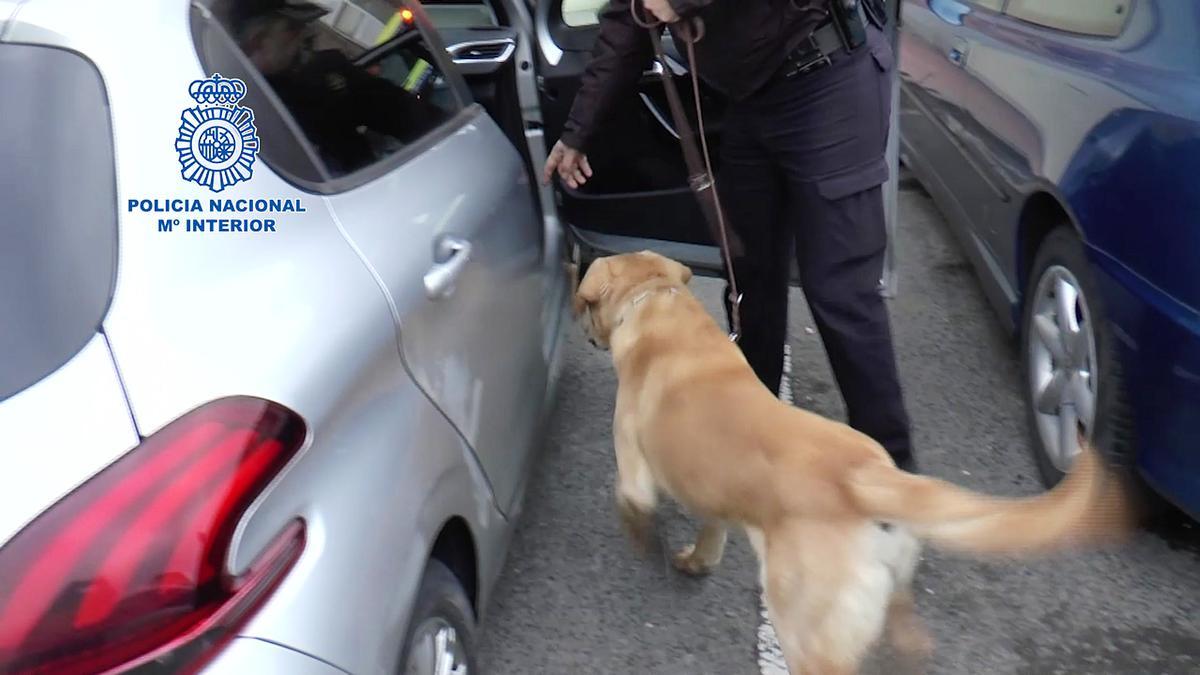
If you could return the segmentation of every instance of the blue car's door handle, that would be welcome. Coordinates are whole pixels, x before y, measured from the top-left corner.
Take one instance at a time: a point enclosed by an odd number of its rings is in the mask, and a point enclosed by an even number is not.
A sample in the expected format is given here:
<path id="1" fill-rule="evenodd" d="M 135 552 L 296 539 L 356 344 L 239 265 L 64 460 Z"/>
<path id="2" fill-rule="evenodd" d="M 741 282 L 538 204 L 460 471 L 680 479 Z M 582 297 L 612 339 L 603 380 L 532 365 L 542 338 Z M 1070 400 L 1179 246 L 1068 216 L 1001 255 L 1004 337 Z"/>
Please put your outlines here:
<path id="1" fill-rule="evenodd" d="M 962 67 L 965 65 L 968 47 L 966 41 L 961 38 L 956 38 L 953 44 L 947 52 L 947 58 L 957 66 Z"/>

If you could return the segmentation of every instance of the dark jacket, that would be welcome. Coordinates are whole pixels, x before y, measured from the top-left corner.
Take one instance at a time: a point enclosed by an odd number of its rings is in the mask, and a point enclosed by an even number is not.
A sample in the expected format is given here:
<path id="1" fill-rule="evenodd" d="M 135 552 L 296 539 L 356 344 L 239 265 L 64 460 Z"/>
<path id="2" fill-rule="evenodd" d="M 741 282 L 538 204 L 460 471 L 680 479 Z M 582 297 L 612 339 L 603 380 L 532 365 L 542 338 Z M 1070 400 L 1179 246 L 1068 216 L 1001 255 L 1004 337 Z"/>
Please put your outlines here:
<path id="1" fill-rule="evenodd" d="M 704 22 L 704 36 L 695 46 L 699 73 L 706 83 L 732 100 L 741 100 L 760 89 L 782 65 L 786 55 L 811 33 L 827 16 L 828 0 L 669 0 L 681 17 L 699 16 Z M 630 0 L 612 0 L 600 14 L 600 32 L 561 136 L 562 141 L 573 148 L 586 150 L 599 125 L 611 112 L 616 101 L 633 95 L 641 74 L 654 58 L 647 30 L 634 22 L 630 13 Z"/>

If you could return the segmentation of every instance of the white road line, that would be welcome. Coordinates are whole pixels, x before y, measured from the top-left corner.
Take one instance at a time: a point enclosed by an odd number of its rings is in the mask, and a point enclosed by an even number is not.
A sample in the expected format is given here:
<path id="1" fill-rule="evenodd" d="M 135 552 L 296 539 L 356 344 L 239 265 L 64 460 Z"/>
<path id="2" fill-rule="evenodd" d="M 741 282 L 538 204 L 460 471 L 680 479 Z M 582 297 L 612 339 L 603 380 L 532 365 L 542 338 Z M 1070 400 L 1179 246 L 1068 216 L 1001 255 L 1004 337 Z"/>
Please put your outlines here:
<path id="1" fill-rule="evenodd" d="M 760 623 L 757 633 L 757 650 L 759 671 L 764 675 L 788 675 L 786 664 L 776 634 L 768 616 L 764 596 L 760 587 Z M 779 398 L 790 404 L 794 402 L 791 379 L 792 365 L 790 345 L 785 344 L 784 349 L 783 372 L 779 389 Z"/>
<path id="2" fill-rule="evenodd" d="M 785 344 L 784 348 L 783 367 L 783 375 L 781 379 L 779 390 L 779 395 L 780 399 L 788 403 L 794 403 L 791 379 L 792 367 L 791 351 L 790 345 Z"/>
<path id="3" fill-rule="evenodd" d="M 775 632 L 767 614 L 764 600 L 760 597 L 760 623 L 757 636 L 758 642 L 758 664 L 760 672 L 764 675 L 788 675 L 786 663 Z"/>

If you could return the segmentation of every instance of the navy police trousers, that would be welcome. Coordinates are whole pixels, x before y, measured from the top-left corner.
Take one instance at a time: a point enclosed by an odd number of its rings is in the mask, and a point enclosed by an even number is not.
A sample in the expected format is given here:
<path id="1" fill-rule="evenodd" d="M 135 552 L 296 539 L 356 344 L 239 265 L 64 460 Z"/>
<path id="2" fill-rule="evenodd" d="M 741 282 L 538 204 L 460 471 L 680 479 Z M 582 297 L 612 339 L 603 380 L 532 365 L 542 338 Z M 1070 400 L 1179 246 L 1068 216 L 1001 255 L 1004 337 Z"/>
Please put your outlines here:
<path id="1" fill-rule="evenodd" d="M 885 159 L 891 101 L 892 49 L 883 33 L 871 26 L 867 42 L 852 53 L 838 52 L 827 66 L 788 78 L 779 75 L 761 90 L 730 107 L 723 131 L 719 188 L 730 223 L 744 244 L 744 253 L 733 262 L 743 300 L 741 307 L 741 348 L 760 379 L 775 392 L 781 381 L 787 317 L 791 255 L 795 255 L 802 286 L 846 406 L 849 424 L 877 440 L 904 469 L 915 470 L 909 424 L 897 372 L 887 310 L 879 289 L 887 238 L 881 188 L 889 175 Z"/>

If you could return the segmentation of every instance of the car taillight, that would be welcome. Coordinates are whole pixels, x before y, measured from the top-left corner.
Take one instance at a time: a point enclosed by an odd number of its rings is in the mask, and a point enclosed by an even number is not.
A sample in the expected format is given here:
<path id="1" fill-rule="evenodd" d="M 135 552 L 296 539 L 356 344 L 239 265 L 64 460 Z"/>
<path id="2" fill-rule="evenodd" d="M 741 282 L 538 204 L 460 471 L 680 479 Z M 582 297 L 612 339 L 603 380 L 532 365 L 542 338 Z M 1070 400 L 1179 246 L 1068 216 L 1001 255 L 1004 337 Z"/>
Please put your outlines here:
<path id="1" fill-rule="evenodd" d="M 174 672 L 198 669 L 267 598 L 304 549 L 303 521 L 292 521 L 240 576 L 232 577 L 223 570 L 236 525 L 246 509 L 303 445 L 307 429 L 298 414 L 261 398 L 233 397 L 212 402 L 170 423 L 41 514 L 0 550 L 0 673 L 98 673 L 156 662 Z"/>

